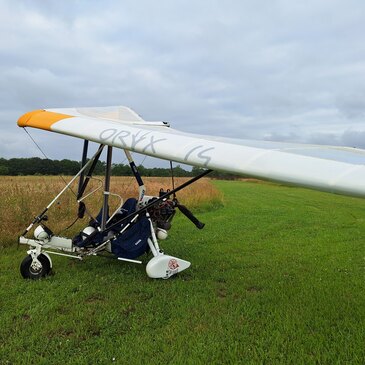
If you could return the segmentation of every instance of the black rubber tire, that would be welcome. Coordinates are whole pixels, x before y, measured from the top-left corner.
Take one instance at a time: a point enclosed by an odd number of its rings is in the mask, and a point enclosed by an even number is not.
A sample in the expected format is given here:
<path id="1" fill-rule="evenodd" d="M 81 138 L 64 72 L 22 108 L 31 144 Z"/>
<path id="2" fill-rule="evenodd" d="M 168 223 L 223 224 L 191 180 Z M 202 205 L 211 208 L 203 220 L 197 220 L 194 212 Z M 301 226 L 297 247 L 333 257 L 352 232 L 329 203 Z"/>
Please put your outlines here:
<path id="1" fill-rule="evenodd" d="M 46 276 L 50 273 L 51 269 L 51 265 L 50 261 L 46 255 L 42 254 L 41 253 L 38 257 L 38 259 L 43 267 L 40 270 L 36 271 L 31 267 L 32 262 L 32 258 L 31 255 L 26 256 L 23 260 L 20 266 L 20 272 L 23 278 L 36 280 Z"/>

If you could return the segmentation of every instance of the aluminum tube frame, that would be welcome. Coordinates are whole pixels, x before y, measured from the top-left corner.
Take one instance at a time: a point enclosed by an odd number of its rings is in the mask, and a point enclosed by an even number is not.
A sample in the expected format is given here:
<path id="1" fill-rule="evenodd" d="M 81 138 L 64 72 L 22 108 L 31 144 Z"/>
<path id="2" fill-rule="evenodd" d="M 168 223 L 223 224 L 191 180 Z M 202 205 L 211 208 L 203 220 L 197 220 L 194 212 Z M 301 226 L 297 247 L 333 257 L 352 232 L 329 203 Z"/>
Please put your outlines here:
<path id="1" fill-rule="evenodd" d="M 135 212 L 130 214 L 119 221 L 113 224 L 104 230 L 101 231 L 101 233 L 106 233 L 114 229 L 119 226 L 124 222 L 129 221 L 136 216 L 141 214 L 141 213 L 146 211 L 153 206 L 186 187 L 191 184 L 200 179 L 208 174 L 213 171 L 209 169 L 196 176 L 184 183 L 172 190 L 164 194 L 150 203 Z M 99 231 L 93 233 L 88 237 L 84 241 L 85 245 L 92 241 L 92 240 L 96 235 Z M 113 236 L 108 239 L 114 239 L 119 236 L 120 232 Z"/>
<path id="2" fill-rule="evenodd" d="M 108 209 L 109 211 L 108 206 L 110 191 L 110 178 L 111 174 L 112 154 L 113 146 L 108 146 L 107 153 L 107 160 L 105 176 L 104 191 L 104 198 L 102 210 L 101 229 L 103 231 L 105 230 L 107 221 Z"/>
<path id="3" fill-rule="evenodd" d="M 84 140 L 83 150 L 82 154 L 81 169 L 86 164 L 88 149 L 89 142 L 88 140 Z M 80 175 L 79 183 L 78 188 L 78 197 L 80 193 L 84 182 L 84 174 L 85 176 L 84 170 Z"/>
<path id="4" fill-rule="evenodd" d="M 86 179 L 84 180 L 79 192 L 78 193 L 77 198 L 78 202 L 79 200 L 82 196 L 83 195 L 90 180 L 92 174 L 95 169 L 97 163 L 99 159 L 105 145 L 100 145 L 100 146 L 97 152 L 93 157 L 91 160 L 93 161 L 91 166 L 87 173 Z M 88 164 L 90 162 L 89 160 Z"/>
<path id="5" fill-rule="evenodd" d="M 30 230 L 33 226 L 35 224 L 40 222 L 45 214 L 50 208 L 59 198 L 67 189 L 69 189 L 72 184 L 81 174 L 93 161 L 99 154 L 100 157 L 100 154 L 104 146 L 105 145 L 100 145 L 99 149 L 93 157 L 93 158 L 88 161 L 70 181 L 61 191 L 48 205 L 32 222 L 23 233 L 22 236 L 26 235 Z"/>
<path id="6" fill-rule="evenodd" d="M 124 150 L 124 151 L 129 162 L 130 167 L 135 178 L 138 184 L 139 188 L 139 192 L 138 203 L 136 204 L 140 205 L 146 193 L 146 188 L 142 179 L 141 175 L 140 175 L 137 167 L 129 151 L 125 149 Z"/>

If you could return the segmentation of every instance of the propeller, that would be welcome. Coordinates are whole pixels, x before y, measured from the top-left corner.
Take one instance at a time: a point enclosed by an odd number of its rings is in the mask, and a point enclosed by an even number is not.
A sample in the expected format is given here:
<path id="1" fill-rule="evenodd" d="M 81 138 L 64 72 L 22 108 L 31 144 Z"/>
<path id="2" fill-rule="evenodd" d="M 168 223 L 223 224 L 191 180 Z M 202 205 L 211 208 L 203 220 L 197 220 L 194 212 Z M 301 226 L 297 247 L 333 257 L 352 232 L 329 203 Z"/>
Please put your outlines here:
<path id="1" fill-rule="evenodd" d="M 199 229 L 203 229 L 205 225 L 204 223 L 200 222 L 186 206 L 181 204 L 176 200 L 176 206 L 180 211 L 182 213 Z"/>

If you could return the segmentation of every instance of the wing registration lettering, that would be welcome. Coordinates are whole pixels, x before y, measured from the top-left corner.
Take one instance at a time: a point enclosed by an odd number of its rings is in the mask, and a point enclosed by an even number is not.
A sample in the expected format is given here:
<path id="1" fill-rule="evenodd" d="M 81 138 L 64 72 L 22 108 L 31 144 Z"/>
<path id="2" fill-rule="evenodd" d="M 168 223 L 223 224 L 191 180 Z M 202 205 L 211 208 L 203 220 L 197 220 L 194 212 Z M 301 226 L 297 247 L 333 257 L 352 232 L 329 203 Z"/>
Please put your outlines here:
<path id="1" fill-rule="evenodd" d="M 202 145 L 198 145 L 189 150 L 186 154 L 184 158 L 185 163 L 186 162 L 188 161 L 190 156 L 195 152 L 196 152 L 196 157 L 204 162 L 203 166 L 207 167 L 206 166 L 210 163 L 212 157 L 211 156 L 206 154 L 206 152 L 216 149 L 214 147 L 206 148 Z"/>
<path id="2" fill-rule="evenodd" d="M 133 150 L 137 149 L 137 148 L 143 152 L 148 152 L 149 149 L 151 153 L 156 153 L 155 145 L 161 142 L 166 140 L 166 138 L 158 138 L 149 131 L 144 133 L 140 129 L 136 134 L 126 130 L 119 130 L 115 128 L 110 128 L 102 131 L 99 135 L 100 140 L 103 142 L 110 142 L 113 144 L 120 142 L 123 148 L 127 148 Z"/>

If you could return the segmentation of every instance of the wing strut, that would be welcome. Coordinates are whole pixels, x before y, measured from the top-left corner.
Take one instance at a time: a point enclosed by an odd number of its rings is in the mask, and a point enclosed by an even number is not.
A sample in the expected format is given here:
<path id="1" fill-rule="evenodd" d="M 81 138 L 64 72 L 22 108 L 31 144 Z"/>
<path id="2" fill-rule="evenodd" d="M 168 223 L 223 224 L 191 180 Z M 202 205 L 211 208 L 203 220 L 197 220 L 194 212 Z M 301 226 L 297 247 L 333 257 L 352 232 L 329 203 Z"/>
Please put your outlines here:
<path id="1" fill-rule="evenodd" d="M 137 182 L 139 187 L 139 191 L 138 206 L 139 206 L 146 192 L 146 188 L 142 179 L 139 173 L 136 165 L 129 151 L 128 150 L 124 150 L 125 153 L 130 165 L 130 167 L 135 178 Z"/>
<path id="2" fill-rule="evenodd" d="M 102 210 L 101 230 L 104 230 L 106 226 L 108 211 L 108 204 L 110 192 L 110 181 L 111 171 L 112 155 L 112 151 L 113 147 L 112 146 L 108 146 L 107 153 L 107 160 L 105 176 L 104 189 L 104 198 Z"/>
<path id="3" fill-rule="evenodd" d="M 88 148 L 89 142 L 88 140 L 84 140 L 83 150 L 82 155 L 81 168 L 83 168 L 85 166 L 87 158 Z M 82 173 L 80 175 L 78 189 L 78 196 L 80 193 L 81 189 L 83 185 L 85 174 L 83 170 Z"/>
<path id="4" fill-rule="evenodd" d="M 89 169 L 87 173 L 86 178 L 83 182 L 83 183 L 80 189 L 79 190 L 77 197 L 77 200 L 79 200 L 82 196 L 88 184 L 92 174 L 96 166 L 104 147 L 104 145 L 100 145 L 100 146 L 97 152 L 93 158 L 92 159 L 92 164 Z M 90 160 L 87 164 L 89 164 Z M 81 170 L 84 171 L 84 169 Z"/>

